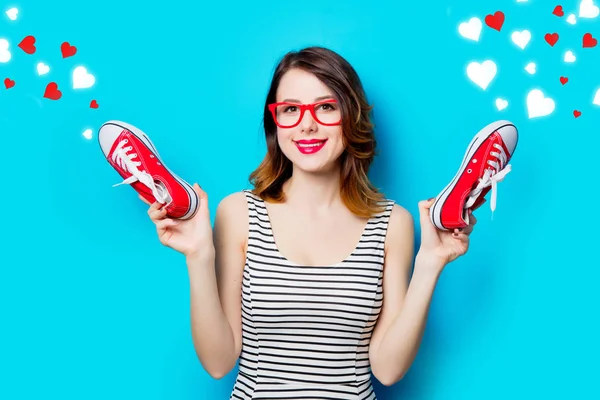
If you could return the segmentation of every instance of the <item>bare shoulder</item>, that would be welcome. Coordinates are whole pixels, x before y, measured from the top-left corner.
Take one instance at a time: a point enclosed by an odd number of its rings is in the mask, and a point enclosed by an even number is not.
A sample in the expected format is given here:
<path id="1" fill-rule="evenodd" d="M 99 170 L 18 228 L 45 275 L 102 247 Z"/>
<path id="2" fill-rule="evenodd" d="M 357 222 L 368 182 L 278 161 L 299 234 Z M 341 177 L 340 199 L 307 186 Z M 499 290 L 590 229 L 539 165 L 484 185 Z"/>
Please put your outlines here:
<path id="1" fill-rule="evenodd" d="M 386 237 L 386 245 L 385 243 L 386 252 L 392 247 L 403 246 L 403 244 L 410 244 L 412 247 L 412 242 L 414 239 L 414 219 L 411 213 L 406 208 L 396 203 L 393 206 L 388 224 L 388 229 Z"/>
<path id="2" fill-rule="evenodd" d="M 219 239 L 225 235 L 229 238 L 235 239 L 239 244 L 244 245 L 247 239 L 248 217 L 248 211 L 246 195 L 243 191 L 239 191 L 230 194 L 223 198 L 219 203 L 217 207 L 214 226 L 215 236 Z"/>
<path id="3" fill-rule="evenodd" d="M 246 195 L 243 191 L 239 191 L 230 194 L 223 198 L 219 203 L 217 209 L 217 213 L 221 212 L 221 214 L 232 215 L 247 215 L 247 205 Z"/>

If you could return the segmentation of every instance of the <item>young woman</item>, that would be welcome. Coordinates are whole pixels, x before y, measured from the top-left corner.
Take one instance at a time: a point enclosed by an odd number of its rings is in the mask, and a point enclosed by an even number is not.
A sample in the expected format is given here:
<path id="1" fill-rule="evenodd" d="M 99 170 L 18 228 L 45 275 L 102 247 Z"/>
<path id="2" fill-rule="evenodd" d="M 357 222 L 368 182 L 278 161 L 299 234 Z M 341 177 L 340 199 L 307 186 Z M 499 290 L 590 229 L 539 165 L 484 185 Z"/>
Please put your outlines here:
<path id="1" fill-rule="evenodd" d="M 261 164 L 250 176 L 254 189 L 242 190 L 225 197 L 218 206 L 212 231 L 207 196 L 196 183 L 194 188 L 201 198 L 200 209 L 191 221 L 169 220 L 158 203 L 151 204 L 148 213 L 156 225 L 160 242 L 185 255 L 191 284 L 191 320 L 194 345 L 201 364 L 211 376 L 218 379 L 230 373 L 239 359 L 239 372 L 230 398 L 241 399 L 268 398 L 375 399 L 370 373 L 386 386 L 399 381 L 412 364 L 420 344 L 434 288 L 445 265 L 466 253 L 475 217 L 462 232 L 437 230 L 427 217 L 433 199 L 420 202 L 421 247 L 414 258 L 414 221 L 409 211 L 385 197 L 370 183 L 367 173 L 375 155 L 376 143 L 369 114 L 370 108 L 357 73 L 346 60 L 334 52 L 317 46 L 286 54 L 280 62 L 274 74 L 263 112 L 268 153 Z"/>

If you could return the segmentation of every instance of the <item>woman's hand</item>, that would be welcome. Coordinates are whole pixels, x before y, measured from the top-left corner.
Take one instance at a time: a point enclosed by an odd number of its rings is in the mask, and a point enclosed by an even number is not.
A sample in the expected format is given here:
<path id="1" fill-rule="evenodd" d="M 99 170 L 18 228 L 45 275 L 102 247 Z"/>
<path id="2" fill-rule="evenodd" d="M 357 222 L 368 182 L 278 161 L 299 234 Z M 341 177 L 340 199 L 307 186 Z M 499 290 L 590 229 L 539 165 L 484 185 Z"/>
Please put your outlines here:
<path id="1" fill-rule="evenodd" d="M 442 269 L 449 263 L 457 259 L 468 251 L 470 240 L 469 236 L 472 233 L 477 221 L 476 217 L 472 214 L 472 210 L 469 210 L 469 225 L 461 230 L 446 231 L 438 229 L 430 220 L 430 207 L 434 204 L 435 198 L 428 200 L 420 201 L 419 206 L 421 233 L 421 245 L 417 257 L 426 260 L 425 264 L 435 266 Z M 484 199 L 473 211 L 487 201 Z"/>
<path id="2" fill-rule="evenodd" d="M 199 208 L 194 216 L 188 220 L 180 220 L 167 218 L 166 213 L 166 208 L 160 203 L 156 202 L 151 204 L 139 195 L 140 199 L 150 206 L 148 210 L 148 214 L 151 220 L 156 226 L 158 237 L 162 244 L 175 250 L 183 254 L 187 257 L 200 255 L 204 254 L 208 255 L 214 253 L 214 248 L 208 203 L 208 197 L 198 184 L 194 184 L 193 188 L 199 197 Z"/>

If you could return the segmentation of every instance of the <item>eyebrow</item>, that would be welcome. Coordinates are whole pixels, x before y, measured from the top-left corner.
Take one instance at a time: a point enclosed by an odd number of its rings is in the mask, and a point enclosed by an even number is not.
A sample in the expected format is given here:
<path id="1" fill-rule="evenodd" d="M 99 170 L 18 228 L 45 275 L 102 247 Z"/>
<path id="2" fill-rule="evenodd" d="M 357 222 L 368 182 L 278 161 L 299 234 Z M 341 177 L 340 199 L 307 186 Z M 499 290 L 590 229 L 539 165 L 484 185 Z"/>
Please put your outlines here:
<path id="1" fill-rule="evenodd" d="M 332 95 L 324 95 L 326 96 L 321 96 L 314 99 L 315 102 L 328 99 L 332 99 L 335 97 Z M 301 102 L 301 101 L 297 99 L 285 99 L 281 101 L 284 102 L 302 103 Z"/>

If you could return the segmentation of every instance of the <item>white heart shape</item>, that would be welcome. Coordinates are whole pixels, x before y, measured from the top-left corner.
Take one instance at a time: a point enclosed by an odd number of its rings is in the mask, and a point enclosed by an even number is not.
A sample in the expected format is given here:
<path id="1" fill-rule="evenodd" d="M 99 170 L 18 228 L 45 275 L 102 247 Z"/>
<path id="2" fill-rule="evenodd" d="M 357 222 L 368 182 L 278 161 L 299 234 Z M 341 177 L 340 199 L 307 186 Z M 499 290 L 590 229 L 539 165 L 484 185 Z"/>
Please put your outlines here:
<path id="1" fill-rule="evenodd" d="M 579 17 L 582 18 L 596 18 L 600 13 L 600 9 L 598 6 L 594 5 L 594 1 L 592 0 L 582 0 L 580 4 L 579 11 Z"/>
<path id="2" fill-rule="evenodd" d="M 500 98 L 497 98 L 495 103 L 498 110 L 500 111 L 504 109 L 508 106 L 508 101 Z"/>
<path id="3" fill-rule="evenodd" d="M 567 17 L 566 21 L 570 24 L 572 25 L 576 24 L 576 18 L 575 14 L 571 14 Z"/>
<path id="4" fill-rule="evenodd" d="M 564 57 L 564 61 L 568 63 L 570 63 L 575 62 L 576 58 L 572 51 L 570 50 L 569 50 L 565 53 Z"/>
<path id="5" fill-rule="evenodd" d="M 87 72 L 86 68 L 82 66 L 77 66 L 73 72 L 73 88 L 76 89 L 88 88 L 94 85 L 95 81 L 95 77 Z"/>
<path id="6" fill-rule="evenodd" d="M 491 60 L 487 60 L 480 64 L 476 62 L 471 62 L 467 67 L 467 74 L 470 79 L 484 90 L 486 89 L 495 76 L 497 72 L 497 67 L 495 63 Z"/>
<path id="7" fill-rule="evenodd" d="M 6 14 L 10 20 L 15 21 L 17 18 L 18 13 L 18 9 L 13 7 L 6 11 Z"/>
<path id="8" fill-rule="evenodd" d="M 528 111 L 529 119 L 534 118 L 546 116 L 550 114 L 554 111 L 555 107 L 555 102 L 550 98 L 546 98 L 541 90 L 537 89 L 532 89 L 529 93 L 526 100 Z"/>
<path id="9" fill-rule="evenodd" d="M 50 70 L 49 66 L 46 65 L 42 62 L 41 62 L 37 64 L 37 71 L 40 76 L 48 73 Z"/>
<path id="10" fill-rule="evenodd" d="M 532 62 L 530 62 L 530 63 L 526 65 L 525 69 L 528 73 L 533 75 L 534 74 L 536 73 L 536 64 Z"/>
<path id="11" fill-rule="evenodd" d="M 482 23 L 480 19 L 476 17 L 472 17 L 468 22 L 464 22 L 460 24 L 458 30 L 461 36 L 474 41 L 478 41 L 479 39 L 482 28 Z"/>
<path id="12" fill-rule="evenodd" d="M 517 31 L 513 32 L 511 36 L 512 41 L 519 47 L 522 49 L 526 49 L 525 48 L 531 39 L 531 33 L 527 30 L 520 31 L 522 32 Z"/>
<path id="13" fill-rule="evenodd" d="M 84 138 L 85 138 L 89 140 L 92 138 L 92 130 L 90 129 L 86 129 L 83 133 Z"/>
<path id="14" fill-rule="evenodd" d="M 11 54 L 9 50 L 8 51 L 9 46 L 9 42 L 5 39 L 0 39 L 0 63 L 4 63 L 8 62 L 11 58 Z"/>
<path id="15" fill-rule="evenodd" d="M 596 105 L 600 106 L 600 89 L 598 89 L 595 95 L 593 102 L 594 105 Z"/>

